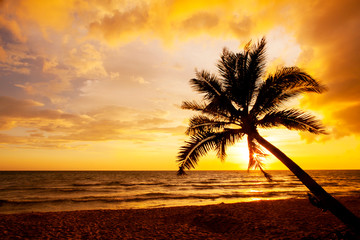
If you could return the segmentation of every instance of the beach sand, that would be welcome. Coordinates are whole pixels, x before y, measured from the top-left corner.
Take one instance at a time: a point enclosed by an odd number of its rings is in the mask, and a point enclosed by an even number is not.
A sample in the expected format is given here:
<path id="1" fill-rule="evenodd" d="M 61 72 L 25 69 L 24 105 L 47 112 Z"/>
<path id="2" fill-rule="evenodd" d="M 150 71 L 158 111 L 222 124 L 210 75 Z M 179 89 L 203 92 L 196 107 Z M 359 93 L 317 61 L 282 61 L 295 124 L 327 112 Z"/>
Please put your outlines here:
<path id="1" fill-rule="evenodd" d="M 105 210 L 74 211 L 64 212 L 10 214 L 0 214 L 0 239 L 233 239 L 337 239 L 336 231 L 346 232 L 343 224 L 329 212 L 324 212 L 310 204 L 307 199 L 291 199 L 287 200 L 262 201 L 228 204 L 221 204 L 202 206 L 174 207 L 151 209 Z M 339 198 L 341 202 L 358 216 L 360 212 L 360 196 Z"/>

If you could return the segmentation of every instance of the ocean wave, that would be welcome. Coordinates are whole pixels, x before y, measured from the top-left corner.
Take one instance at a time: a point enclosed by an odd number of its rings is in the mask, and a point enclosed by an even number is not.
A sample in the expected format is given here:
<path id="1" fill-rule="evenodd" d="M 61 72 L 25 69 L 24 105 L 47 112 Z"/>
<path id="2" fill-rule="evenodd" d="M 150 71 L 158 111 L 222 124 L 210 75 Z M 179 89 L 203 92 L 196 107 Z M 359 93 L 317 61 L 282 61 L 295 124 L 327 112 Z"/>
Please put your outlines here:
<path id="1" fill-rule="evenodd" d="M 291 198 L 306 197 L 307 190 L 298 179 L 284 171 L 270 172 L 273 176 L 273 181 L 269 182 L 261 176 L 250 175 L 245 172 L 238 172 L 235 176 L 234 172 L 192 172 L 182 178 L 177 178 L 175 172 L 80 172 L 76 174 L 72 172 L 22 173 L 10 174 L 6 173 L 0 174 L 0 182 L 4 183 L 0 188 L 0 212 L 12 212 L 54 210 L 92 209 L 105 207 L 109 208 L 148 207 L 163 205 L 170 206 L 185 204 L 211 203 L 215 201 L 222 202 L 251 201 L 261 199 Z M 360 171 L 337 171 L 333 172 L 323 171 L 309 172 L 318 177 L 320 185 L 324 187 L 329 193 L 337 196 L 360 195 L 359 181 Z"/>
<path id="2" fill-rule="evenodd" d="M 17 192 L 22 192 L 26 193 L 26 192 L 34 194 L 42 194 L 61 193 L 72 193 L 91 192 L 111 192 L 114 190 L 112 189 L 103 188 L 95 189 L 86 188 L 70 187 L 57 187 L 59 188 L 53 187 L 41 187 L 27 188 L 23 188 L 17 187 L 19 188 L 7 189 L 0 189 L 0 192 L 6 193 Z"/>
<path id="3" fill-rule="evenodd" d="M 155 201 L 170 200 L 205 200 L 228 199 L 236 199 L 256 197 L 257 198 L 266 198 L 279 196 L 283 196 L 289 193 L 285 191 L 278 191 L 276 192 L 254 192 L 248 193 L 244 192 L 240 193 L 224 194 L 171 194 L 159 192 L 141 194 L 129 197 L 123 197 L 115 196 L 111 197 L 107 196 L 89 196 L 74 198 L 67 198 L 51 199 L 47 198 L 43 199 L 39 198 L 35 199 L 9 200 L 4 199 L 0 200 L 0 207 L 7 205 L 30 205 L 74 203 L 86 203 L 97 202 L 110 203 L 133 202 Z M 300 192 L 296 193 L 292 193 L 291 195 L 296 195 L 303 194 Z"/>
<path id="4" fill-rule="evenodd" d="M 112 181 L 108 182 L 104 182 L 88 183 L 75 183 L 71 185 L 77 187 L 85 186 L 83 187 L 108 186 L 122 186 L 126 187 L 139 186 L 152 186 L 161 185 L 165 185 L 165 183 L 159 182 L 152 183 L 154 182 L 146 183 L 142 182 L 134 183 L 128 183 L 116 181 Z"/>

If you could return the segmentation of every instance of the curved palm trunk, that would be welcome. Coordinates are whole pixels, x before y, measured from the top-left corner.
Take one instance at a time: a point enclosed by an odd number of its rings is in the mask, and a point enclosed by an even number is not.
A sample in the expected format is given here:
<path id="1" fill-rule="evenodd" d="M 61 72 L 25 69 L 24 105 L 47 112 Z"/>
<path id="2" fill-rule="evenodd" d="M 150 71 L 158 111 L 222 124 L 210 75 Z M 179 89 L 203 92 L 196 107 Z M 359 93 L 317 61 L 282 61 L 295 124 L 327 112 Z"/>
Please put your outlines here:
<path id="1" fill-rule="evenodd" d="M 259 135 L 260 134 L 256 132 L 252 134 L 252 137 L 256 139 L 258 143 L 264 147 L 280 160 L 291 171 L 318 199 L 324 208 L 327 209 L 338 218 L 353 231 L 358 235 L 360 235 L 360 219 L 356 216 L 328 193 L 312 178 L 301 168 L 281 151 L 265 139 Z"/>

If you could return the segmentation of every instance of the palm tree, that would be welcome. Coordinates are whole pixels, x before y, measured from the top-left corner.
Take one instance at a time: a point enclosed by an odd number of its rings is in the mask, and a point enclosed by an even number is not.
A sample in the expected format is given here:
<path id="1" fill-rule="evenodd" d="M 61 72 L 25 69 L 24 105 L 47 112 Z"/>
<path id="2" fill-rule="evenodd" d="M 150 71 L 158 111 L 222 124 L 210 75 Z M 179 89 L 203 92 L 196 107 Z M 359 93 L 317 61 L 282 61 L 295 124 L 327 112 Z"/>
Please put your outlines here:
<path id="1" fill-rule="evenodd" d="M 316 134 L 325 134 L 325 129 L 321 122 L 309 113 L 293 108 L 286 108 L 285 102 L 301 94 L 310 92 L 321 93 L 327 89 L 308 74 L 297 67 L 286 67 L 278 68 L 274 74 L 265 75 L 265 51 L 266 41 L 264 37 L 256 44 L 248 43 L 240 53 L 233 53 L 225 48 L 217 65 L 219 75 L 212 74 L 207 71 L 196 71 L 196 78 L 190 80 L 191 87 L 196 91 L 204 95 L 202 102 L 192 101 L 184 101 L 181 108 L 199 112 L 191 118 L 186 133 L 191 137 L 180 149 L 177 160 L 179 165 L 178 175 L 185 174 L 185 169 L 194 168 L 201 156 L 205 155 L 208 151 L 215 150 L 221 160 L 225 160 L 227 148 L 247 136 L 249 155 L 249 168 L 259 168 L 270 181 L 271 176 L 263 170 L 262 160 L 266 155 L 261 147 L 263 147 L 280 160 L 311 192 L 324 209 L 327 209 L 358 234 L 360 229 L 359 219 L 351 212 L 329 194 L 292 160 L 276 147 L 269 142 L 259 134 L 258 128 L 267 128 L 283 126 L 291 130 L 305 131 Z"/>

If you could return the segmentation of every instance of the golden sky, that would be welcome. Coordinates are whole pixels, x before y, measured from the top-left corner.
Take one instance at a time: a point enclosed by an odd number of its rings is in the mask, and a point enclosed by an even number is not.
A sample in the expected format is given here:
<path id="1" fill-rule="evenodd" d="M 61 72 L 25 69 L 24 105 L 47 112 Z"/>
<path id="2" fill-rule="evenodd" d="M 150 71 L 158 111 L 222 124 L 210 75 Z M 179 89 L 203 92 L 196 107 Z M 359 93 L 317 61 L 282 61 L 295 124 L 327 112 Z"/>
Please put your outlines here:
<path id="1" fill-rule="evenodd" d="M 330 135 L 317 136 L 280 129 L 263 131 L 264 136 L 305 169 L 360 169 L 360 163 L 360 45 L 360 5 L 357 0 L 351 1 L 323 0 L 279 1 L 197 0 L 0 0 L 0 170 L 177 170 L 176 156 L 180 146 L 186 138 L 184 133 L 188 118 L 192 113 L 179 109 L 181 101 L 200 98 L 191 89 L 187 81 L 194 77 L 195 68 L 216 71 L 215 66 L 223 47 L 238 52 L 251 39 L 255 41 L 266 35 L 268 42 L 267 50 L 268 72 L 279 66 L 297 65 L 328 86 L 329 91 L 320 95 L 308 95 L 296 100 L 293 104 L 308 110 L 324 120 Z M 198 169 L 247 169 L 246 143 L 240 143 L 230 149 L 226 162 L 222 163 L 212 154 L 201 160 Z M 268 158 L 265 169 L 285 169 L 275 158 Z"/>

